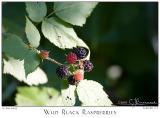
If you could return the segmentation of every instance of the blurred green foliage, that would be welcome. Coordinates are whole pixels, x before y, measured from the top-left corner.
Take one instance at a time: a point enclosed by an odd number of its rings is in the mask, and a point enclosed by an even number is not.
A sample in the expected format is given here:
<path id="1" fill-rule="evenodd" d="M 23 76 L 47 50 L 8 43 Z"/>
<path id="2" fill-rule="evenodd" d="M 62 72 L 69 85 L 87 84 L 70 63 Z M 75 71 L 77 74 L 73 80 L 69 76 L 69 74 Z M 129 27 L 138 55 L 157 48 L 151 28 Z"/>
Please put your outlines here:
<path id="1" fill-rule="evenodd" d="M 91 49 L 91 60 L 94 64 L 94 68 L 92 72 L 85 74 L 85 78 L 97 81 L 101 83 L 112 101 L 116 105 L 123 105 L 118 103 L 121 101 L 137 98 L 141 101 L 147 102 L 154 102 L 158 103 L 158 36 L 158 2 L 123 2 L 119 3 L 115 2 L 100 2 L 94 10 L 91 15 L 87 20 L 86 24 L 82 27 L 73 26 L 74 28 L 80 38 L 84 40 Z M 26 42 L 27 42 L 24 30 L 25 24 L 25 15 L 27 15 L 25 8 L 25 4 L 18 2 L 9 2 L 2 5 L 2 31 L 14 33 L 18 35 Z M 14 100 L 17 86 L 24 86 L 25 84 L 19 82 L 10 75 L 3 75 L 2 86 L 2 105 L 8 106 L 16 104 Z M 55 73 L 56 66 L 50 62 L 45 61 L 40 65 L 45 72 L 46 72 L 49 79 L 49 83 L 39 86 L 45 86 L 54 87 L 58 90 L 60 86 L 60 82 L 57 77 Z M 52 45 L 49 41 L 42 37 L 39 49 L 48 50 L 50 51 L 50 56 L 61 62 L 65 62 L 65 55 L 67 52 Z M 108 70 L 110 70 L 113 65 L 119 66 L 122 71 L 118 70 L 120 74 L 114 79 L 108 74 Z M 47 3 L 48 15 L 52 10 L 53 3 Z M 41 24 L 38 24 L 38 28 L 41 29 Z M 116 73 L 114 69 L 113 74 Z M 156 103 L 151 105 L 157 105 Z"/>

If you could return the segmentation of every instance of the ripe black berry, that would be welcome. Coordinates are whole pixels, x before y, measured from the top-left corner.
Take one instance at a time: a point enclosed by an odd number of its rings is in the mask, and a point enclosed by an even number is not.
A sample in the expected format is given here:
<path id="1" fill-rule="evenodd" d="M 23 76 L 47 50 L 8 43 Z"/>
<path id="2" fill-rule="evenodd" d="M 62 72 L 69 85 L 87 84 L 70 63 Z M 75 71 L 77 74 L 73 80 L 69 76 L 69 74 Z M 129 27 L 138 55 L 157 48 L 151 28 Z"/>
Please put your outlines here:
<path id="1" fill-rule="evenodd" d="M 84 61 L 83 62 L 84 71 L 86 72 L 90 72 L 93 68 L 93 64 L 89 61 L 91 60 L 86 60 Z"/>
<path id="2" fill-rule="evenodd" d="M 72 48 L 75 50 L 73 52 L 77 55 L 78 59 L 82 59 L 86 57 L 88 54 L 88 49 L 83 47 L 78 47 L 76 48 Z"/>
<path id="3" fill-rule="evenodd" d="M 61 78 L 62 79 L 68 75 L 69 73 L 68 68 L 66 66 L 62 65 L 63 66 L 59 66 L 56 70 L 56 72 L 57 76 Z"/>

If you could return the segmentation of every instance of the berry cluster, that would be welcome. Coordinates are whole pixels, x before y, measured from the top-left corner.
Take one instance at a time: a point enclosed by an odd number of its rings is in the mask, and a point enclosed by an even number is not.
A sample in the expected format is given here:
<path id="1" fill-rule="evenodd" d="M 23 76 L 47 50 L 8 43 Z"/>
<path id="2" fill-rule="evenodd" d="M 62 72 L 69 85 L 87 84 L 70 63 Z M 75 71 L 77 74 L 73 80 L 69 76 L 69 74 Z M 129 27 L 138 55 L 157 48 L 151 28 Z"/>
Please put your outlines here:
<path id="1" fill-rule="evenodd" d="M 67 79 L 69 84 L 73 85 L 77 85 L 79 82 L 80 81 L 84 79 L 84 72 L 90 72 L 93 68 L 93 64 L 89 61 L 91 60 L 85 60 L 86 56 L 87 58 L 88 52 L 89 52 L 87 48 L 81 47 L 75 47 L 77 48 L 73 48 L 73 51 L 69 53 L 66 57 L 66 61 L 68 62 L 68 65 L 62 65 L 58 66 L 57 70 L 56 68 L 56 73 L 59 78 L 63 79 Z"/>

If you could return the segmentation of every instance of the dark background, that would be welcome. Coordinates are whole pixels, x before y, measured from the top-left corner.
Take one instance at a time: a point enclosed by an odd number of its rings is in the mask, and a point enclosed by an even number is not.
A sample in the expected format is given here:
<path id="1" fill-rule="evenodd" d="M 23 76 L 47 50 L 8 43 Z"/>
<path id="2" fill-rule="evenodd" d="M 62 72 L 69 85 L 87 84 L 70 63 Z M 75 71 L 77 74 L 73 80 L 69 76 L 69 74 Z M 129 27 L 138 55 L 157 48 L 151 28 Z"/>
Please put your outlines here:
<path id="1" fill-rule="evenodd" d="M 131 98 L 133 104 L 128 105 L 137 105 L 133 99 L 138 99 L 143 102 L 154 102 L 157 104 L 144 104 L 147 105 L 158 105 L 158 37 L 158 2 L 138 2 L 140 3 L 132 2 L 128 3 L 124 2 L 119 3 L 115 2 L 114 3 L 110 2 L 102 3 L 101 1 L 94 10 L 91 15 L 87 20 L 86 24 L 82 27 L 73 26 L 78 36 L 85 41 L 91 50 L 91 60 L 94 64 L 94 68 L 92 72 L 85 74 L 85 78 L 97 81 L 103 85 L 106 92 L 110 97 L 110 98 L 115 105 L 127 105 L 121 103 L 126 101 L 128 102 Z M 23 3 L 13 2 L 15 3 L 2 3 L 2 30 L 8 32 L 14 33 L 18 35 L 22 38 L 27 42 L 24 29 L 25 25 L 25 15 L 27 15 L 25 9 L 25 4 Z M 15 101 L 14 100 L 17 86 L 26 86 L 26 84 L 19 82 L 11 76 L 2 74 L 2 105 L 6 106 L 15 105 Z M 56 47 L 43 37 L 41 41 L 40 49 L 50 50 L 50 56 L 61 62 L 65 62 L 65 57 L 66 51 L 60 49 Z M 40 65 L 47 74 L 49 81 L 47 84 L 39 86 L 49 86 L 54 87 L 58 89 L 60 84 L 55 73 L 55 70 L 57 66 L 49 62 L 45 61 Z M 114 70 L 112 74 L 116 74 L 115 69 L 116 68 L 119 74 L 117 77 L 113 78 L 110 74 L 109 70 Z M 52 11 L 53 3 L 47 3 L 48 14 Z M 41 27 L 41 23 L 38 26 L 39 30 Z"/>

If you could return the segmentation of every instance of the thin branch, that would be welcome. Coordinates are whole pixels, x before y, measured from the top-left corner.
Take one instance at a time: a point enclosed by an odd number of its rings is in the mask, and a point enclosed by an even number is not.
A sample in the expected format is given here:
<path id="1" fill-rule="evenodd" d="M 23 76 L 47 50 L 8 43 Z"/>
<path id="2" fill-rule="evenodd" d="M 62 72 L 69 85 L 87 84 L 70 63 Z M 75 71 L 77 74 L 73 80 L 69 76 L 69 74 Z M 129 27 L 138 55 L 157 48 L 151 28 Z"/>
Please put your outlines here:
<path id="1" fill-rule="evenodd" d="M 53 11 L 48 15 L 45 17 L 47 18 L 54 14 L 56 12 L 54 11 Z"/>
<path id="2" fill-rule="evenodd" d="M 64 65 L 51 58 L 48 58 L 46 59 L 60 66 L 62 65 Z"/>

